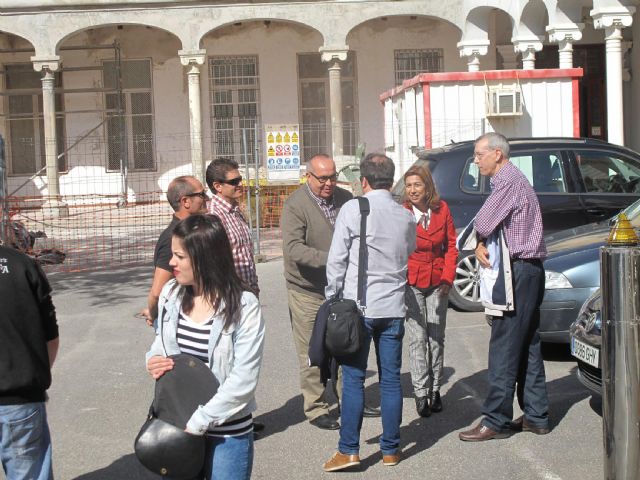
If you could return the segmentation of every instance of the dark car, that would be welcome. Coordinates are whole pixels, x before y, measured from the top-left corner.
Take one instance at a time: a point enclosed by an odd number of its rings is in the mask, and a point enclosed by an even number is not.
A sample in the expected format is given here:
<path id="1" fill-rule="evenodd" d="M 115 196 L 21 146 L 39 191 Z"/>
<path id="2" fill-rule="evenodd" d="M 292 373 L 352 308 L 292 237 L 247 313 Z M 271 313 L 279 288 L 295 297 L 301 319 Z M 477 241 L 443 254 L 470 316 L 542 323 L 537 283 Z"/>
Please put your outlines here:
<path id="1" fill-rule="evenodd" d="M 570 327 L 571 343 L 571 353 L 577 359 L 579 380 L 589 389 L 598 394 L 602 394 L 602 377 L 600 353 L 601 349 L 601 293 L 599 288 L 589 297 L 580 310 L 577 318 Z"/>
<path id="2" fill-rule="evenodd" d="M 632 150 L 594 139 L 572 138 L 529 138 L 525 139 L 510 139 L 511 161 L 524 172 L 538 195 L 546 234 L 607 219 L 640 198 L 640 155 Z M 456 228 L 462 228 L 471 221 L 490 192 L 489 179 L 481 175 L 473 161 L 473 142 L 467 141 L 435 149 L 418 152 L 417 164 L 425 165 L 430 169 L 441 197 L 449 204 Z M 483 310 L 479 301 L 479 279 L 475 257 L 469 252 L 460 252 L 454 285 L 450 295 L 451 304 L 461 310 L 472 311 Z M 394 186 L 393 193 L 396 198 L 401 198 L 405 185 L 401 180 Z"/>

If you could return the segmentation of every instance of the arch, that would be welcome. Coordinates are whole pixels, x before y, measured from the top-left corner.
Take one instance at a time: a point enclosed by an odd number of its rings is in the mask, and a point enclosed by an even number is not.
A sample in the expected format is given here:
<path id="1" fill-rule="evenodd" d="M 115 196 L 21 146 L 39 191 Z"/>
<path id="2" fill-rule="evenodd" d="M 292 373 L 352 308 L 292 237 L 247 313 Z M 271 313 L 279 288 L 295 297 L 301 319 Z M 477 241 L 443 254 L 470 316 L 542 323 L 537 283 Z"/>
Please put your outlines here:
<path id="1" fill-rule="evenodd" d="M 541 0 L 530 0 L 522 10 L 514 31 L 514 37 L 519 36 L 531 36 L 544 37 L 546 31 L 546 27 L 549 23 L 549 15 L 545 3 Z"/>
<path id="2" fill-rule="evenodd" d="M 550 17 L 549 22 L 550 25 L 574 23 L 574 24 L 581 23 L 582 19 L 582 10 L 585 4 L 580 0 L 544 0 Z"/>
<path id="3" fill-rule="evenodd" d="M 60 36 L 55 45 L 55 53 L 58 54 L 61 46 L 69 39 L 84 32 L 91 30 L 96 30 L 106 28 L 116 27 L 122 25 L 131 26 L 148 27 L 153 28 L 168 34 L 177 39 L 180 43 L 181 49 L 184 43 L 178 34 L 167 29 L 164 25 L 160 26 L 152 22 L 147 22 L 133 21 L 130 19 L 128 20 L 116 21 L 87 25 L 83 27 L 68 31 L 61 36 Z"/>
<path id="4" fill-rule="evenodd" d="M 488 6 L 482 6 L 471 9 L 466 17 L 462 40 L 483 40 L 488 39 L 491 21 L 491 17 L 499 13 L 505 16 L 509 19 L 512 29 L 514 25 L 514 18 L 509 12 L 500 8 Z"/>
<path id="5" fill-rule="evenodd" d="M 458 30 L 459 32 L 463 31 L 460 25 L 450 19 L 435 15 L 431 15 L 424 12 L 420 13 L 400 14 L 399 15 L 395 9 L 393 14 L 371 15 L 367 18 L 367 15 L 360 16 L 357 23 L 351 25 L 345 35 L 345 44 L 347 44 L 347 39 L 356 29 L 373 20 L 385 18 L 409 17 L 418 19 L 422 18 L 439 21 Z"/>
<path id="6" fill-rule="evenodd" d="M 23 35 L 8 31 L 4 30 L 0 30 L 0 49 L 25 48 L 15 44 L 16 43 L 23 43 L 25 42 L 29 44 L 29 47 L 35 49 L 35 46 L 32 40 Z"/>
<path id="7" fill-rule="evenodd" d="M 318 27 L 301 21 L 282 17 L 281 15 L 265 15 L 260 17 L 250 18 L 244 18 L 231 20 L 217 25 L 200 34 L 197 41 L 198 48 L 203 48 L 203 43 L 206 37 L 213 34 L 217 31 L 227 28 L 237 24 L 254 24 L 258 22 L 273 22 L 279 24 L 289 24 L 311 30 L 319 35 L 324 42 L 324 36 Z"/>

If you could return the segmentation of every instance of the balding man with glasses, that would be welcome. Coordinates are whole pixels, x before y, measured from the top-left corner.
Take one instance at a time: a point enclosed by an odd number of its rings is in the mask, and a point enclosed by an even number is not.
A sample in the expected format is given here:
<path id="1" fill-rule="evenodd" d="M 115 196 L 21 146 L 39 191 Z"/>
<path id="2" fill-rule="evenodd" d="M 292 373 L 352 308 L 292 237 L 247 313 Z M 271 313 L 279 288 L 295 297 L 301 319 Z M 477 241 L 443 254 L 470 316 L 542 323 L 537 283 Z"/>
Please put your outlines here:
<path id="1" fill-rule="evenodd" d="M 303 397 L 303 406 L 305 415 L 312 425 L 322 429 L 332 430 L 340 428 L 338 421 L 329 415 L 329 406 L 324 397 L 325 387 L 321 381 L 320 368 L 308 366 L 308 349 L 317 311 L 324 300 L 324 290 L 327 284 L 325 269 L 334 229 L 335 219 L 342 205 L 352 198 L 351 193 L 337 186 L 337 173 L 334 161 L 328 155 L 320 154 L 311 158 L 307 163 L 307 182 L 290 195 L 284 205 L 281 221 L 285 274 L 291 323 L 300 369 L 300 385 Z"/>
<path id="2" fill-rule="evenodd" d="M 206 205 L 207 195 L 203 185 L 198 179 L 192 176 L 180 176 L 170 182 L 167 192 L 167 199 L 174 212 L 172 220 L 167 228 L 161 233 L 155 247 L 153 260 L 154 266 L 154 274 L 151 288 L 148 294 L 148 303 L 147 308 L 143 309 L 140 315 L 145 319 L 148 325 L 152 326 L 157 314 L 157 306 L 160 293 L 165 284 L 173 277 L 172 268 L 169 264 L 172 255 L 171 248 L 171 241 L 173 229 L 177 223 L 191 215 L 206 213 Z"/>

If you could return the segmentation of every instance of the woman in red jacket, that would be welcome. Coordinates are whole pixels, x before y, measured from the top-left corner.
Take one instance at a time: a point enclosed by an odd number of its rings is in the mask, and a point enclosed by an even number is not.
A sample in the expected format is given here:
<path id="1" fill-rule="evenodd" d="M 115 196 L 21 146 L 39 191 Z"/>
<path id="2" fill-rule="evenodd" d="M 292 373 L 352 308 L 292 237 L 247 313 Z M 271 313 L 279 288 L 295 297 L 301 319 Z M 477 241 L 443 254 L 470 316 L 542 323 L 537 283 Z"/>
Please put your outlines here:
<path id="1" fill-rule="evenodd" d="M 429 170 L 425 167 L 414 166 L 404 174 L 406 207 L 415 214 L 417 225 L 417 248 L 408 260 L 407 318 L 407 330 L 409 341 L 410 369 L 418 414 L 423 417 L 442 410 L 442 403 L 439 391 L 441 385 L 444 353 L 444 347 L 448 294 L 454 279 L 458 252 L 456 246 L 456 234 L 452 217 L 447 204 L 439 197 Z"/>

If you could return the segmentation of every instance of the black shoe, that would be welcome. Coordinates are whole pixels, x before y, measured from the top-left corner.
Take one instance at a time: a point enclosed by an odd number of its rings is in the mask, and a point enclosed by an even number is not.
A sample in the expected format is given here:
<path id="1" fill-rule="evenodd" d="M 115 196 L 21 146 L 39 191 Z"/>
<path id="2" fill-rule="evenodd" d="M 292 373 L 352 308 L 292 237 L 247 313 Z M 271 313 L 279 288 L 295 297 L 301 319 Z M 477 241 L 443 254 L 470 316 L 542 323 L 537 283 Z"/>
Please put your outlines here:
<path id="1" fill-rule="evenodd" d="M 338 422 L 328 414 L 324 414 L 317 417 L 310 421 L 310 424 L 318 428 L 326 430 L 336 430 L 340 428 L 340 426 Z"/>
<path id="2" fill-rule="evenodd" d="M 416 409 L 418 415 L 425 418 L 431 416 L 431 410 L 429 405 L 428 396 L 422 397 L 415 397 Z"/>
<path id="3" fill-rule="evenodd" d="M 365 404 L 364 406 L 363 413 L 363 417 L 373 418 L 374 417 L 379 417 L 381 416 L 381 412 L 379 408 L 369 406 Z"/>
<path id="4" fill-rule="evenodd" d="M 254 420 L 253 423 L 253 428 L 254 432 L 260 432 L 264 430 L 265 429 L 265 425 L 262 423 Z"/>
<path id="5" fill-rule="evenodd" d="M 437 413 L 442 411 L 443 407 L 440 394 L 439 391 L 436 391 L 432 394 L 430 406 L 431 412 Z"/>

